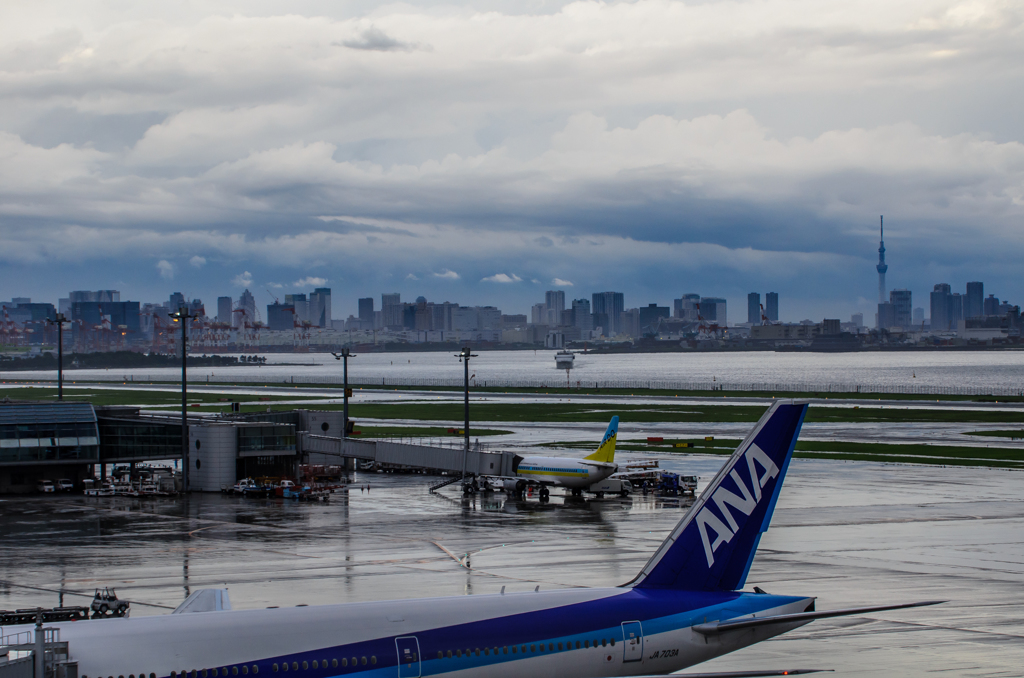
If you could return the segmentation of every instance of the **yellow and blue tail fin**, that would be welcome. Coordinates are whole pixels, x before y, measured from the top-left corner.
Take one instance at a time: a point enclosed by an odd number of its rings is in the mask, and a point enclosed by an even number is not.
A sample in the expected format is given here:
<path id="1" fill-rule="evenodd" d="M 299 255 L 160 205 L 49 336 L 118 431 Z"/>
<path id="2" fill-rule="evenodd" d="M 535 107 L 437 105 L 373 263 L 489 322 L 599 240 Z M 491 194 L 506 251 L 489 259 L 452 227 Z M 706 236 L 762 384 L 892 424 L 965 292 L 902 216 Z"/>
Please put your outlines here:
<path id="1" fill-rule="evenodd" d="M 609 463 L 614 462 L 614 457 L 619 420 L 619 416 L 613 416 L 600 445 L 594 453 L 584 458 L 588 460 Z"/>

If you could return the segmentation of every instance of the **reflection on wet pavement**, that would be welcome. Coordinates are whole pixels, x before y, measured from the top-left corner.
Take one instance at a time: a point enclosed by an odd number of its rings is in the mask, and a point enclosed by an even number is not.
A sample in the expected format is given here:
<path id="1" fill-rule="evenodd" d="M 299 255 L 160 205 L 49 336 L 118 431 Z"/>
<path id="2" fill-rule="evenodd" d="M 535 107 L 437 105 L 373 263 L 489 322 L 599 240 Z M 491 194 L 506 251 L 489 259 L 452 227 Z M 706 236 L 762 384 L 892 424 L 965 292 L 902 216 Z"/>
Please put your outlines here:
<path id="1" fill-rule="evenodd" d="M 196 588 L 228 586 L 235 608 L 342 602 L 509 591 L 622 584 L 633 577 L 685 510 L 685 502 L 636 496 L 630 499 L 514 501 L 497 494 L 464 499 L 454 491 L 434 496 L 425 491 L 433 478 L 414 475 L 357 474 L 349 488 L 325 505 L 201 495 L 175 500 L 70 497 L 10 498 L 0 501 L 0 534 L 5 548 L 0 563 L 0 609 L 56 604 L 62 586 L 67 604 L 85 604 L 94 586 L 113 585 L 121 596 L 133 600 L 132 616 L 166 613 Z M 764 537 L 748 583 L 775 593 L 818 595 L 818 609 L 942 598 L 951 601 L 939 607 L 820 622 L 703 666 L 706 671 L 746 668 L 833 668 L 841 676 L 1019 675 L 1024 659 L 1024 593 L 1020 584 L 1024 569 L 1022 475 L 1013 471 L 794 460 L 771 530 Z M 666 470 L 700 474 L 706 483 L 724 459 L 694 456 L 663 460 Z"/>

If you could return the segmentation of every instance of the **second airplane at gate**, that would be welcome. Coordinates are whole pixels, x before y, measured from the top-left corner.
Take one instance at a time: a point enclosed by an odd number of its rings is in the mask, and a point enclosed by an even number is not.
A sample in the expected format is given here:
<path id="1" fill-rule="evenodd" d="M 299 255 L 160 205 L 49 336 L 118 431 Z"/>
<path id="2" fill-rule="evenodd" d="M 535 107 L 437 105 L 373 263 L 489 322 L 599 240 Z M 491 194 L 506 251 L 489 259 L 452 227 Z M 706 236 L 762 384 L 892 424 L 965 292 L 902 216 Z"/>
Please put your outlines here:
<path id="1" fill-rule="evenodd" d="M 574 496 L 578 496 L 595 484 L 606 479 L 618 470 L 618 465 L 614 462 L 619 416 L 613 416 L 600 445 L 594 453 L 583 458 L 536 456 L 516 457 L 513 467 L 515 478 L 502 478 L 505 489 L 514 492 L 523 492 L 527 485 L 540 486 L 542 497 L 546 497 L 550 487 L 562 487 L 570 490 Z"/>

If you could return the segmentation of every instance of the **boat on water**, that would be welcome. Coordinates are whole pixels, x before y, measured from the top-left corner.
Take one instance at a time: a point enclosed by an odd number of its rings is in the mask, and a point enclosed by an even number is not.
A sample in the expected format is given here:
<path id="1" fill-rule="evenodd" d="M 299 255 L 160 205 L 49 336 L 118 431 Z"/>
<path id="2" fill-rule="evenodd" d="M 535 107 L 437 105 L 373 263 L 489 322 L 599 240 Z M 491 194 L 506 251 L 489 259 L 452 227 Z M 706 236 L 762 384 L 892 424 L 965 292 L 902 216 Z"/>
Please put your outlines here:
<path id="1" fill-rule="evenodd" d="M 574 363 L 575 355 L 573 352 L 566 350 L 562 350 L 555 354 L 556 369 L 572 369 Z"/>

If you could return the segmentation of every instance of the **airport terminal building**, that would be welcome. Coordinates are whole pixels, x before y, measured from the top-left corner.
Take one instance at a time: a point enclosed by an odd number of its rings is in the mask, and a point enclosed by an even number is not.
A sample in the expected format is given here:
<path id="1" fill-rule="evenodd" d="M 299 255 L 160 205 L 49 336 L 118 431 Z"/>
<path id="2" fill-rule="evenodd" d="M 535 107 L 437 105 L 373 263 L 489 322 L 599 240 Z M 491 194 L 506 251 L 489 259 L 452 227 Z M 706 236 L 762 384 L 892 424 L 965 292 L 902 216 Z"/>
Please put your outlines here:
<path id="1" fill-rule="evenodd" d="M 182 456 L 181 420 L 177 415 L 143 414 L 136 407 L 96 407 L 87 403 L 66 402 L 44 403 L 22 401 L 0 403 L 0 494 L 36 493 L 38 481 L 68 479 L 79 489 L 83 479 L 103 475 L 112 466 L 151 462 L 169 462 L 179 469 Z M 306 431 L 333 436 L 341 433 L 342 412 L 294 410 L 230 415 L 225 417 L 192 417 L 189 423 L 190 486 L 193 491 L 217 491 L 243 477 L 294 477 L 302 454 L 299 432 Z"/>
<path id="2" fill-rule="evenodd" d="M 78 483 L 100 458 L 100 446 L 96 411 L 91 404 L 79 403 L 0 403 L 0 494 L 35 491 L 38 480 L 66 478 Z"/>

